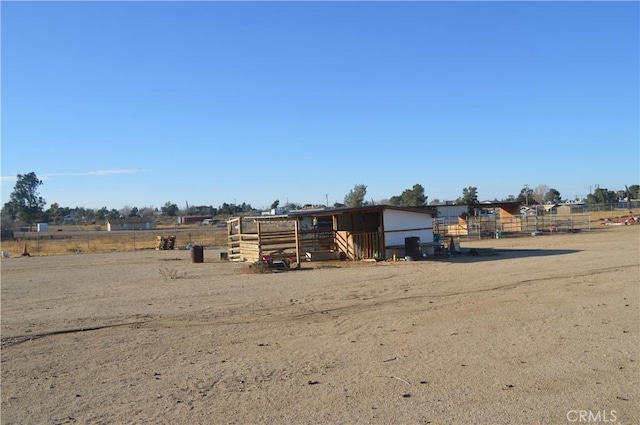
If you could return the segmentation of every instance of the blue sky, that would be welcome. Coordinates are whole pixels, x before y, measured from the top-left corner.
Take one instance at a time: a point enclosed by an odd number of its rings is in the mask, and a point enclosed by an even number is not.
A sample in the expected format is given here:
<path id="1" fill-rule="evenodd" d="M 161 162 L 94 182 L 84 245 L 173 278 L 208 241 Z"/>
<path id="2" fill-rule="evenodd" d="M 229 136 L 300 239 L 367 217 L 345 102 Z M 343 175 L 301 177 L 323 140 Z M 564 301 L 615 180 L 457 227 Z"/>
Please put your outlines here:
<path id="1" fill-rule="evenodd" d="M 564 198 L 585 197 L 596 185 L 615 191 L 640 182 L 639 2 L 6 2 L 1 2 L 2 40 L 2 204 L 8 200 L 18 174 L 34 172 L 45 182 L 38 190 L 48 203 L 91 208 L 160 207 L 166 203 L 215 206 L 237 202 L 266 208 L 275 200 L 315 204 L 340 202 L 357 183 L 367 185 L 367 199 L 386 200 L 419 182 L 429 200 L 454 200 L 469 186 L 477 187 L 480 200 L 502 199 L 541 184 L 559 191 Z"/>

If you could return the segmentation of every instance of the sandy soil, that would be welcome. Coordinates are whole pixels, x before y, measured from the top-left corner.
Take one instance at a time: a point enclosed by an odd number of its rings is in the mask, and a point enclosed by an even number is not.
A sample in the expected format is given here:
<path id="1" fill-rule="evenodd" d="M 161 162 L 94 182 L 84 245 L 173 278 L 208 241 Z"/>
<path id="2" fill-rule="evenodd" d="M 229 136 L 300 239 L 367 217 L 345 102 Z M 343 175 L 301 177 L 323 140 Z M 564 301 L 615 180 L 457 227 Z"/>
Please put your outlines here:
<path id="1" fill-rule="evenodd" d="M 243 264 L 218 261 L 218 251 L 204 251 L 205 263 L 191 263 L 189 251 L 160 251 L 3 259 L 1 266 L 2 349 L 1 354 L 2 424 L 265 424 L 499 424 L 640 423 L 640 372 L 638 364 L 640 321 L 640 226 L 620 226 L 576 234 L 552 235 L 462 243 L 462 249 L 494 247 L 493 256 L 481 249 L 481 256 L 459 255 L 439 261 L 305 264 L 302 270 L 268 274 L 243 274 Z M 177 273 L 176 280 L 162 277 L 160 270 Z"/>

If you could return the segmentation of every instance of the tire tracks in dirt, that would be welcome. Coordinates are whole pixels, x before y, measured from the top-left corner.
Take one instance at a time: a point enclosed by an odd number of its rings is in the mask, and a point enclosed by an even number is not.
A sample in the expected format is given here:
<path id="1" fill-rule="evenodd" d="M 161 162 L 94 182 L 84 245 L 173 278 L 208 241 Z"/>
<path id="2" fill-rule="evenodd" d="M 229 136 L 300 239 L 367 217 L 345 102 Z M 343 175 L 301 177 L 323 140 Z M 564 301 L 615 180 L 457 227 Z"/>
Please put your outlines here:
<path id="1" fill-rule="evenodd" d="M 335 313 L 354 314 L 370 311 L 382 306 L 403 303 L 409 301 L 432 299 L 440 299 L 514 289 L 543 282 L 589 276 L 608 273 L 627 268 L 637 268 L 638 264 L 629 264 L 601 268 L 578 274 L 574 273 L 563 275 L 556 275 L 524 280 L 491 287 L 439 293 L 412 295 L 382 299 L 375 299 L 371 298 L 361 299 L 362 303 L 353 303 L 333 308 L 315 308 L 307 312 L 296 314 L 291 314 L 291 307 L 296 306 L 301 307 L 305 306 L 300 304 L 286 305 L 279 305 L 237 313 L 245 307 L 251 307 L 251 303 L 245 306 L 234 305 L 234 311 L 228 312 L 214 311 L 210 308 L 171 317 L 159 316 L 143 320 L 126 322 L 49 331 L 36 334 L 2 337 L 0 345 L 4 348 L 47 337 L 103 330 L 130 326 L 143 327 L 148 326 L 163 327 L 180 326 L 184 327 L 201 326 L 219 326 L 246 325 L 264 323 L 280 323 L 296 321 L 302 319 L 317 318 L 324 320 L 335 318 Z M 208 319 L 202 315 L 205 311 L 213 318 Z M 384 277 L 388 279 L 396 275 Z M 374 280 L 384 280 L 382 277 Z"/>
<path id="2" fill-rule="evenodd" d="M 125 326 L 145 324 L 151 320 L 145 321 L 118 323 L 98 326 L 74 328 L 60 330 L 50 331 L 37 334 L 12 336 L 13 337 L 3 337 L 1 341 L 1 345 L 3 348 L 12 346 L 46 337 L 53 336 L 86 332 L 88 332 L 105 329 L 121 327 Z"/>

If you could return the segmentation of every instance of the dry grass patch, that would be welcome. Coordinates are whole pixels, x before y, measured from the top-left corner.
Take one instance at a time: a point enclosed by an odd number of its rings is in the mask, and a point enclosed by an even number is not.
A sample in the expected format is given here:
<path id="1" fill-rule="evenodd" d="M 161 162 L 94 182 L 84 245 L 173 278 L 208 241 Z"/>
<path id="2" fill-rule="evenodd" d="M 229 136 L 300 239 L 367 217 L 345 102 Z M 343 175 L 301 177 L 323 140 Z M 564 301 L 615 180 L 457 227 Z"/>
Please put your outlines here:
<path id="1" fill-rule="evenodd" d="M 242 269 L 242 273 L 247 274 L 260 274 L 267 273 L 271 271 L 267 263 L 263 262 L 258 262 L 246 264 L 245 264 Z"/>
<path id="2" fill-rule="evenodd" d="M 177 269 L 168 267 L 161 267 L 159 270 L 160 275 L 164 277 L 165 279 L 170 280 L 174 280 L 186 277 L 187 273 L 185 272 L 179 272 Z"/>
<path id="3" fill-rule="evenodd" d="M 43 238 L 39 240 L 32 240 L 6 241 L 2 242 L 2 250 L 10 253 L 13 258 L 21 255 L 25 249 L 25 241 L 26 243 L 26 251 L 32 255 L 41 256 L 52 256 L 85 253 L 125 252 L 152 249 L 155 249 L 156 240 L 149 238 L 138 238 L 134 240 L 132 237 L 92 237 L 90 238 L 75 237 L 64 239 L 53 239 Z"/>

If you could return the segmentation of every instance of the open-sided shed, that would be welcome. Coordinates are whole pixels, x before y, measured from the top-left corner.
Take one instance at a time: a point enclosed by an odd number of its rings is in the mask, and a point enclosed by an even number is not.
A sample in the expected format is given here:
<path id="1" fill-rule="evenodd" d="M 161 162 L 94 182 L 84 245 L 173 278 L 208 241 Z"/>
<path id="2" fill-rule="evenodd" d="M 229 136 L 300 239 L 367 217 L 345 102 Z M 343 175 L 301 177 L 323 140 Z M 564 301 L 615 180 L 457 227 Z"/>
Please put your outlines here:
<path id="1" fill-rule="evenodd" d="M 229 259 L 255 261 L 265 255 L 290 257 L 295 256 L 298 262 L 302 259 L 313 260 L 321 260 L 345 258 L 351 260 L 375 259 L 380 260 L 389 258 L 396 252 L 404 250 L 405 238 L 419 238 L 421 244 L 432 244 L 435 210 L 424 208 L 406 208 L 387 205 L 365 206 L 367 207 L 309 210 L 295 211 L 283 216 L 268 216 L 236 218 L 229 221 Z"/>

